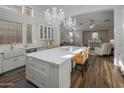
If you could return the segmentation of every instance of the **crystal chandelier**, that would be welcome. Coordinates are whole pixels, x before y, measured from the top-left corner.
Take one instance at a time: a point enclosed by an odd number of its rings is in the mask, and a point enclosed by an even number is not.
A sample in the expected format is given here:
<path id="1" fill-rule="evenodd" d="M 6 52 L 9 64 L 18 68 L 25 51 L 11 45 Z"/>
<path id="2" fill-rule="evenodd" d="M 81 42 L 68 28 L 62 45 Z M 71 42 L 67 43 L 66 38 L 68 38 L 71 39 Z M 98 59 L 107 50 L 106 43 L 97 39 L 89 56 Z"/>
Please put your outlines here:
<path id="1" fill-rule="evenodd" d="M 94 29 L 95 25 L 96 26 L 94 22 L 94 20 L 90 20 L 90 27 L 89 25 L 90 29 Z"/>
<path id="2" fill-rule="evenodd" d="M 71 30 L 72 29 L 73 29 L 76 24 L 76 19 L 72 20 L 72 19 L 73 18 L 69 17 L 66 18 L 64 13 L 62 9 L 59 10 L 57 14 L 57 10 L 55 6 L 52 11 L 52 12 L 51 14 L 48 8 L 45 12 L 45 17 L 48 24 L 54 26 L 58 26 L 62 24 L 64 25 L 65 29 Z"/>
<path id="3" fill-rule="evenodd" d="M 67 28 L 69 31 L 74 29 L 76 24 L 76 19 L 73 20 L 71 17 L 67 17 L 67 19 L 66 17 L 63 24 L 66 30 Z"/>

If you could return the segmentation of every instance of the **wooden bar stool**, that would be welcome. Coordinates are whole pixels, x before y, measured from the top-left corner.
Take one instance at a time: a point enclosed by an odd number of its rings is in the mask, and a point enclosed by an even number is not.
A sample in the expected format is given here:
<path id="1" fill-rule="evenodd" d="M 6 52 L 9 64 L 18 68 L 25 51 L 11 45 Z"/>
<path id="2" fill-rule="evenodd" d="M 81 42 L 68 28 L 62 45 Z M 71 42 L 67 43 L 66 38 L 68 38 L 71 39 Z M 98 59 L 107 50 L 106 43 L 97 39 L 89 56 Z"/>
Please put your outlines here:
<path id="1" fill-rule="evenodd" d="M 75 61 L 75 65 L 74 69 L 82 72 L 82 78 L 84 75 L 84 66 L 86 65 L 84 65 L 86 61 L 86 55 L 87 57 L 86 53 L 86 49 L 84 52 L 83 50 L 81 54 L 78 54 L 71 59 L 72 63 L 72 75 L 73 73 L 73 64 Z M 80 67 L 82 68 L 79 68 Z"/>
<path id="2" fill-rule="evenodd" d="M 90 48 L 89 45 L 86 50 L 86 57 L 85 62 L 86 60 L 85 64 L 84 68 L 85 66 L 85 72 L 86 72 L 89 66 L 89 60 L 88 62 Z"/>

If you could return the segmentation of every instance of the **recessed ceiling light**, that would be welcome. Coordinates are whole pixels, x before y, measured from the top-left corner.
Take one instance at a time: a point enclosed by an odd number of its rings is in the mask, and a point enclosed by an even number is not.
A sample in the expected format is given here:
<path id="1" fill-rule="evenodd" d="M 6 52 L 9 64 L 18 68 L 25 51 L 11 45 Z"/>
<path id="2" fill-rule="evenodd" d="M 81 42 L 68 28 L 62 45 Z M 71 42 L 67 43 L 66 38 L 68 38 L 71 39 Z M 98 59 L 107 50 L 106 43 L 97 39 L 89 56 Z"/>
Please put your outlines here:
<path id="1" fill-rule="evenodd" d="M 104 22 L 110 22 L 110 19 L 105 19 Z"/>

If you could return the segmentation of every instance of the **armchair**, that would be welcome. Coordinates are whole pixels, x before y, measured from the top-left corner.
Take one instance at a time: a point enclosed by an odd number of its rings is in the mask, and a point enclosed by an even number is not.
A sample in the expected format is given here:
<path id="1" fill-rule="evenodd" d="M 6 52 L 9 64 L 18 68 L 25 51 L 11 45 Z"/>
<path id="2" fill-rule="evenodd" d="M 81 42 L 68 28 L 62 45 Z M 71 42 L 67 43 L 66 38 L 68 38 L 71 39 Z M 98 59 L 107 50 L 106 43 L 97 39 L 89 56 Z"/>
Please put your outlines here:
<path id="1" fill-rule="evenodd" d="M 95 54 L 98 55 L 102 55 L 100 56 L 105 55 L 110 55 L 112 48 L 112 44 L 110 43 L 103 43 L 101 47 L 95 47 Z"/>

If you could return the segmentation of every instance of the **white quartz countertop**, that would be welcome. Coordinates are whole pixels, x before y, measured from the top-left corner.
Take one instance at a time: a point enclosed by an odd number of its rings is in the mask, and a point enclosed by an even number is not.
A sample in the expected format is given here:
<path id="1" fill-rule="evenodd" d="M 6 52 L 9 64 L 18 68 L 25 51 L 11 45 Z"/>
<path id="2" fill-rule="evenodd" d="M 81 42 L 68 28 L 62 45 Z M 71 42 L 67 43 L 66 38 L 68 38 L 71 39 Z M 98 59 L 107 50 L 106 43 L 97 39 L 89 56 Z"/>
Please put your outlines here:
<path id="1" fill-rule="evenodd" d="M 25 55 L 26 51 L 22 48 L 18 48 L 16 49 L 8 50 L 4 50 L 2 51 L 1 49 L 0 54 L 2 54 L 4 58 L 8 58 L 22 55 Z"/>
<path id="2" fill-rule="evenodd" d="M 38 59 L 42 61 L 49 62 L 50 63 L 59 65 L 66 61 L 70 59 L 75 55 L 81 52 L 81 51 L 87 49 L 84 47 L 70 46 L 64 46 L 62 47 L 61 47 L 50 49 L 40 51 L 26 54 L 26 56 Z"/>
<path id="3" fill-rule="evenodd" d="M 14 49 L 2 50 L 0 50 L 0 53 L 4 53 L 13 52 L 17 52 L 24 51 L 24 48 L 14 48 Z"/>

